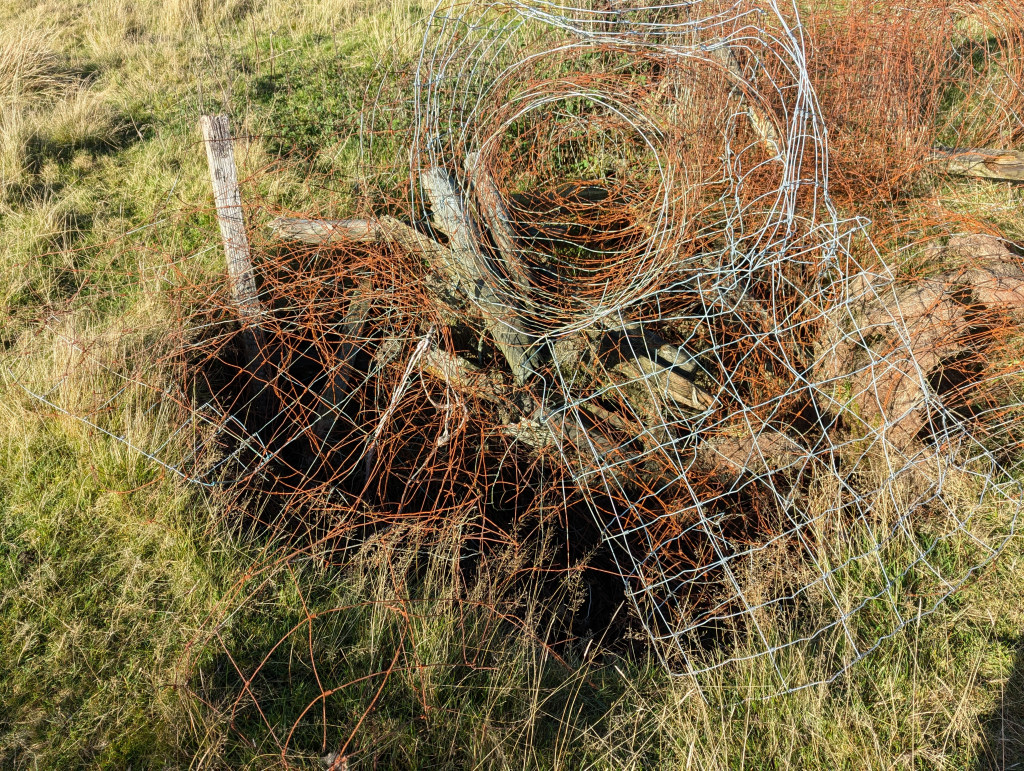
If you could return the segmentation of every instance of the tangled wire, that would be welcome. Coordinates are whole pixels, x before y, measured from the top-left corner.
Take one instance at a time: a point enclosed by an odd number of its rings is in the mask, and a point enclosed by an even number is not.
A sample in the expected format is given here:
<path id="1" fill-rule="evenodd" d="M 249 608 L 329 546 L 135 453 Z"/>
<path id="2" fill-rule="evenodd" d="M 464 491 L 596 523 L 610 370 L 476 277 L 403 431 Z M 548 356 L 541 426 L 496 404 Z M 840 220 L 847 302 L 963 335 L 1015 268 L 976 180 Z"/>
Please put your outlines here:
<path id="1" fill-rule="evenodd" d="M 229 294 L 185 293 L 178 380 L 151 384 L 185 411 L 178 436 L 142 450 L 192 480 L 270 494 L 273 522 L 297 520 L 337 553 L 372 536 L 416 537 L 422 547 L 456 539 L 479 565 L 491 554 L 540 542 L 531 570 L 562 569 L 570 557 L 551 557 L 551 528 L 569 543 L 581 527 L 599 530 L 634 620 L 670 671 L 700 674 L 743 656 L 773 661 L 779 690 L 808 684 L 782 663 L 787 648 L 811 645 L 834 660 L 833 676 L 940 603 L 996 555 L 1012 534 L 1021 502 L 1022 381 L 1020 323 L 1024 314 L 1024 269 L 1015 248 L 987 226 L 943 206 L 939 190 L 951 149 L 1020 142 L 1024 105 L 1024 17 L 1011 1 L 964 7 L 935 0 L 896 10 L 857 0 L 841 10 L 790 6 L 771 0 L 700 0 L 655 6 L 609 1 L 579 7 L 530 1 L 437 7 L 426 21 L 418 62 L 370 93 L 360 125 L 361 162 L 349 220 L 277 219 L 273 237 L 252 233 L 259 312 L 242 316 Z"/>
<path id="2" fill-rule="evenodd" d="M 955 238 L 927 253 L 927 276 L 907 273 L 919 244 L 883 260 L 871 245 L 907 235 L 907 222 L 877 206 L 913 194 L 944 132 L 955 132 L 956 144 L 991 142 L 993 127 L 1020 115 L 1019 72 L 997 86 L 949 58 L 958 15 L 947 2 L 879 13 L 862 3 L 842 14 L 817 11 L 803 25 L 793 8 L 749 2 L 568 8 L 541 2 L 434 12 L 415 75 L 409 213 L 472 263 L 449 273 L 476 284 L 470 295 L 514 381 L 524 383 L 531 440 L 550 443 L 603 533 L 648 636 L 687 672 L 718 666 L 730 656 L 709 659 L 700 642 L 711 628 L 753 635 L 763 656 L 806 640 L 771 638 L 767 619 L 811 596 L 831 609 L 812 634 L 859 656 L 923 610 L 898 609 L 894 587 L 924 571 L 933 584 L 919 594 L 936 604 L 999 548 L 985 543 L 975 564 L 938 567 L 945 542 L 976 531 L 979 505 L 998 500 L 1017 510 L 1018 366 L 1014 351 L 1023 277 L 1018 260 L 996 237 Z M 866 641 L 857 628 L 879 606 L 892 606 L 891 628 Z M 1021 42 L 1006 8 L 990 9 L 1008 47 Z M 877 571 L 874 594 L 849 596 L 854 574 Z M 476 211 L 462 218 L 437 212 L 465 194 Z M 970 94 L 953 111 L 945 103 L 953 80 Z M 940 226 L 916 211 L 915 235 Z M 1001 106 L 984 120 L 977 103 L 987 98 Z M 458 376 L 439 377 L 457 401 Z M 438 169 L 451 186 L 438 192 Z"/>

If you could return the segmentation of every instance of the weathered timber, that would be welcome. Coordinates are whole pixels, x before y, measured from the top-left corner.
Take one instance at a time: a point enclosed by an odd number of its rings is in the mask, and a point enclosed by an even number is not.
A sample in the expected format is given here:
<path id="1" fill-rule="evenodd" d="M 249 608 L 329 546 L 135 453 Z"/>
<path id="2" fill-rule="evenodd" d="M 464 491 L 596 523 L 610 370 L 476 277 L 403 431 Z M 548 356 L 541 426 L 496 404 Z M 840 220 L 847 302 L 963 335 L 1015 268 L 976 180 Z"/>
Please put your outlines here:
<path id="1" fill-rule="evenodd" d="M 1012 150 L 978 149 L 953 149 L 939 148 L 934 151 L 933 159 L 947 174 L 1001 181 L 1024 182 L 1024 152 Z"/>
<path id="2" fill-rule="evenodd" d="M 713 397 L 694 383 L 693 379 L 699 368 L 697 361 L 683 348 L 669 344 L 648 331 L 641 329 L 637 323 L 624 325 L 621 330 L 608 330 L 599 340 L 599 356 L 602 362 L 609 370 L 625 380 L 621 385 L 633 385 L 643 389 L 660 401 L 667 399 L 679 406 L 698 411 L 704 410 L 713 404 Z"/>
<path id="3" fill-rule="evenodd" d="M 248 362 L 247 369 L 252 377 L 250 387 L 254 417 L 260 426 L 265 426 L 274 416 L 274 403 L 264 387 L 273 380 L 273 368 L 267 358 L 262 323 L 265 314 L 258 294 L 243 217 L 238 180 L 228 119 L 226 115 L 208 116 L 201 116 L 200 127 L 205 145 L 218 221 L 224 245 L 229 285 L 234 304 L 242 323 L 242 342 Z"/>
<path id="4" fill-rule="evenodd" d="M 668 399 L 677 405 L 696 411 L 704 410 L 713 404 L 713 397 L 698 386 L 691 380 L 673 371 L 671 364 L 667 365 L 642 355 L 633 358 L 624 359 L 612 368 L 613 372 L 625 378 L 625 384 L 635 384 L 650 391 L 658 399 Z"/>
<path id="5" fill-rule="evenodd" d="M 478 154 L 474 152 L 467 155 L 465 163 L 466 169 L 480 213 L 493 239 L 508 277 L 521 290 L 529 289 L 530 284 L 529 275 L 518 255 L 514 234 L 510 225 L 510 218 L 504 201 L 489 172 Z"/>
<path id="6" fill-rule="evenodd" d="M 361 243 L 375 243 L 381 240 L 382 232 L 380 224 L 375 220 L 360 219 L 326 220 L 278 217 L 268 225 L 279 238 L 315 245 L 323 245 L 353 241 Z"/>
<path id="7" fill-rule="evenodd" d="M 970 399 L 971 385 L 983 377 L 958 363 L 965 357 L 982 356 L 991 341 L 991 331 L 998 328 L 1007 314 L 1020 322 L 1024 313 L 1024 272 L 1001 239 L 983 235 L 953 237 L 937 258 L 963 262 L 962 267 L 903 285 L 859 276 L 851 284 L 853 299 L 843 317 L 831 317 L 816 350 L 816 378 L 833 385 L 834 396 L 825 409 L 854 415 L 866 426 L 883 425 L 889 442 L 902 449 L 912 449 L 930 420 L 927 398 L 933 383 L 948 379 L 963 381 L 952 393 L 944 394 L 943 401 L 948 408 Z M 901 358 L 886 360 L 889 351 L 907 345 L 907 353 Z"/>
<path id="8" fill-rule="evenodd" d="M 269 226 L 278 238 L 314 245 L 333 245 L 349 243 L 377 244 L 394 243 L 406 252 L 416 254 L 429 262 L 437 257 L 449 261 L 448 248 L 393 217 L 386 215 L 378 218 L 331 220 L 280 217 L 272 221 Z"/>
<path id="9" fill-rule="evenodd" d="M 488 402 L 506 410 L 515 405 L 510 398 L 509 389 L 498 377 L 494 377 L 462 357 L 437 348 L 431 348 L 420 361 L 421 370 L 441 380 L 455 390 L 470 395 L 475 395 Z"/>
<path id="10" fill-rule="evenodd" d="M 443 306 L 456 310 L 465 307 L 465 298 L 452 283 L 447 274 L 441 275 L 438 268 L 455 262 L 450 249 L 393 217 L 387 215 L 374 219 L 325 220 L 279 217 L 270 223 L 270 230 L 281 240 L 296 241 L 314 246 L 342 245 L 347 243 L 374 244 L 393 244 L 404 253 L 417 255 L 432 268 L 424 278 L 425 287 L 429 294 L 441 300 Z"/>
<path id="11" fill-rule="evenodd" d="M 262 308 L 258 297 L 247 237 L 244 225 L 240 194 L 231 138 L 227 116 L 201 116 L 200 125 L 204 140 L 213 190 L 218 222 L 224 244 L 230 288 L 236 307 L 243 316 L 259 319 L 262 315 Z"/>
<path id="12" fill-rule="evenodd" d="M 592 420 L 606 425 L 611 431 L 585 430 L 569 415 L 555 417 L 532 416 L 505 427 L 507 434 L 535 451 L 554 446 L 586 476 L 599 473 L 608 477 L 605 481 L 621 485 L 637 482 L 663 484 L 681 474 L 705 474 L 727 489 L 747 479 L 794 475 L 808 462 L 811 454 L 795 440 L 778 431 L 765 427 L 755 434 L 740 436 L 718 436 L 707 439 L 698 446 L 693 457 L 694 469 L 678 467 L 675 453 L 664 453 L 658 439 L 646 429 L 638 431 L 619 415 L 594 404 L 581 404 L 581 409 Z M 640 440 L 646 449 L 638 451 L 614 437 L 615 433 Z M 668 478 L 662 476 L 665 469 L 671 469 Z"/>
<path id="13" fill-rule="evenodd" d="M 659 393 L 681 406 L 697 410 L 706 409 L 714 399 L 691 381 L 699 368 L 694 357 L 683 348 L 656 338 L 648 332 L 634 334 L 638 324 L 609 326 L 589 334 L 598 349 L 614 350 L 609 368 L 625 379 L 652 378 Z M 348 242 L 367 243 L 393 242 L 408 252 L 418 254 L 432 266 L 442 266 L 446 275 L 458 277 L 477 270 L 475 265 L 466 266 L 466 259 L 458 256 L 453 251 L 391 217 L 375 219 L 319 220 L 279 218 L 270 223 L 272 230 L 280 238 L 318 245 L 340 244 Z M 566 369 L 576 366 L 586 341 L 579 337 L 573 340 L 564 340 L 555 344 L 555 359 Z M 454 287 L 436 276 L 428 276 L 428 290 L 450 307 L 461 307 Z M 463 291 L 472 284 L 463 278 L 456 289 Z M 624 347 L 620 342 L 625 335 L 629 341 Z M 514 346 L 513 353 L 522 350 Z"/>
<path id="14" fill-rule="evenodd" d="M 632 424 L 617 413 L 604 408 L 595 402 L 583 402 L 578 407 L 590 419 L 625 437 L 638 437 L 648 446 L 645 452 L 628 451 L 608 432 L 582 429 L 571 414 L 550 415 L 542 412 L 506 416 L 507 423 L 501 432 L 534 451 L 555 447 L 585 476 L 598 470 L 597 459 L 617 458 L 617 462 L 603 471 L 614 484 L 628 484 L 627 469 L 641 478 L 654 479 L 658 475 L 645 467 L 645 461 L 658 448 L 650 443 L 654 437 L 640 426 Z M 762 477 L 798 470 L 809 455 L 795 440 L 770 428 L 763 427 L 756 435 L 720 436 L 708 440 L 697 449 L 696 462 L 698 471 L 708 474 L 725 487 L 730 487 L 745 478 Z M 509 387 L 461 357 L 432 347 L 419 360 L 419 369 L 467 396 L 476 396 L 505 412 L 511 404 Z M 674 460 L 665 458 L 670 465 Z"/>
<path id="15" fill-rule="evenodd" d="M 668 399 L 676 405 L 692 410 L 701 411 L 711 406 L 715 398 L 694 383 L 694 378 L 702 368 L 695 357 L 682 347 L 668 343 L 633 321 L 625 324 L 612 324 L 557 341 L 554 346 L 554 357 L 557 364 L 567 375 L 577 366 L 589 347 L 600 364 L 612 375 L 616 386 L 635 385 L 646 389 L 659 400 Z"/>
<path id="16" fill-rule="evenodd" d="M 442 257 L 444 270 L 455 283 L 483 312 L 486 326 L 508 363 L 516 382 L 524 383 L 532 370 L 534 342 L 531 336 L 520 330 L 521 321 L 515 309 L 497 297 L 482 269 L 483 258 L 472 236 L 472 227 L 460 193 L 456 188 L 447 171 L 432 167 L 421 175 L 421 182 L 431 204 L 433 220 L 435 227 L 450 238 L 450 250 Z"/>

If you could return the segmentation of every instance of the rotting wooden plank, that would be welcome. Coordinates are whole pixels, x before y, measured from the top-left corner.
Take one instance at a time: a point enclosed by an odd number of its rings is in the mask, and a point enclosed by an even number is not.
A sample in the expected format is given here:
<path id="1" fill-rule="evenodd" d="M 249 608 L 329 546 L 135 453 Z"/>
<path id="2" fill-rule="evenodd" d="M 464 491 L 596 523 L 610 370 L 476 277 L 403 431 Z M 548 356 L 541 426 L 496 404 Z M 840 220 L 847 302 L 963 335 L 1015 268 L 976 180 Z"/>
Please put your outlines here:
<path id="1" fill-rule="evenodd" d="M 534 342 L 531 336 L 520 330 L 521 320 L 513 307 L 499 299 L 484 275 L 481 266 L 483 259 L 473 238 L 471 225 L 460 193 L 456 188 L 446 170 L 432 167 L 421 175 L 421 182 L 431 205 L 435 226 L 449 237 L 451 245 L 444 268 L 451 278 L 480 308 L 485 318 L 485 323 L 497 346 L 508 362 L 514 379 L 521 384 L 531 373 Z"/>
<path id="2" fill-rule="evenodd" d="M 570 371 L 577 366 L 587 347 L 591 347 L 596 357 L 608 371 L 627 381 L 616 385 L 633 385 L 641 387 L 646 383 L 656 397 L 670 399 L 675 405 L 702 412 L 714 404 L 714 397 L 696 384 L 694 378 L 702 368 L 695 357 L 683 347 L 670 344 L 632 321 L 622 325 L 610 325 L 603 329 L 592 330 L 561 340 L 554 345 L 554 359 L 561 370 Z"/>
<path id="3" fill-rule="evenodd" d="M 667 398 L 676 404 L 698 412 L 711 406 L 714 402 L 713 397 L 698 386 L 691 380 L 673 371 L 671 365 L 666 365 L 642 355 L 637 355 L 632 358 L 626 358 L 610 369 L 626 379 L 626 384 L 642 385 L 650 388 L 653 394 L 662 398 Z"/>
<path id="4" fill-rule="evenodd" d="M 379 223 L 374 220 L 360 219 L 330 220 L 280 217 L 272 221 L 269 227 L 278 237 L 313 245 L 325 245 L 353 241 L 361 243 L 373 243 L 380 240 L 381 231 Z"/>
<path id="5" fill-rule="evenodd" d="M 934 151 L 932 157 L 946 173 L 957 176 L 962 176 L 1001 181 L 1024 182 L 1024 152 L 1012 150 L 982 149 L 953 149 L 939 148 Z"/>
<path id="6" fill-rule="evenodd" d="M 260 427 L 265 427 L 275 415 L 275 404 L 265 388 L 273 381 L 273 368 L 267 357 L 263 328 L 264 310 L 259 299 L 247 236 L 245 230 L 238 179 L 228 118 L 226 115 L 205 115 L 200 118 L 200 128 L 204 141 L 213 190 L 218 222 L 224 245 L 230 291 L 243 326 L 242 341 L 248 362 L 246 368 L 251 377 L 250 386 L 254 416 Z"/>
<path id="7" fill-rule="evenodd" d="M 506 205 L 491 175 L 482 161 L 479 154 L 475 152 L 467 154 L 465 165 L 480 213 L 493 239 L 508 277 L 521 291 L 530 288 L 529 275 L 518 256 L 518 252 Z"/>
<path id="8" fill-rule="evenodd" d="M 278 238 L 314 245 L 335 245 L 354 242 L 368 244 L 394 243 L 407 252 L 417 254 L 429 262 L 436 258 L 451 260 L 447 253 L 449 249 L 393 217 L 387 215 L 377 218 L 332 220 L 280 217 L 272 221 L 269 227 Z"/>
<path id="9" fill-rule="evenodd" d="M 423 280 L 427 292 L 440 300 L 445 307 L 458 310 L 465 306 L 465 301 L 447 275 L 440 275 L 444 267 L 455 262 L 450 249 L 393 217 L 385 215 L 378 218 L 368 219 L 327 220 L 280 217 L 270 222 L 270 230 L 280 239 L 299 242 L 315 246 L 341 245 L 346 243 L 373 244 L 393 244 L 405 253 L 419 256 L 431 268 Z"/>

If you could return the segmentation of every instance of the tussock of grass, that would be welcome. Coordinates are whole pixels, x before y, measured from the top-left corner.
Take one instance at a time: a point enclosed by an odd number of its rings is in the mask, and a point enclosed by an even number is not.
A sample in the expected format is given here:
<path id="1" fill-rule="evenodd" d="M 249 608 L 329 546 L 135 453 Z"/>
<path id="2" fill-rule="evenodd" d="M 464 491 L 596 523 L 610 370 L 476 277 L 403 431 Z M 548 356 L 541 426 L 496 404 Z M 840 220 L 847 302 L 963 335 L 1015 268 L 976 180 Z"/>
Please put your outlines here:
<path id="1" fill-rule="evenodd" d="M 0 199 L 5 199 L 24 186 L 29 178 L 28 149 L 32 135 L 31 128 L 24 114 L 19 110 L 12 108 L 0 111 Z"/>
<path id="2" fill-rule="evenodd" d="M 55 47 L 54 34 L 35 29 L 21 29 L 9 27 L 0 32 L 0 98 L 8 108 L 27 96 L 52 93 L 60 90 L 68 80 L 63 58 Z"/>
<path id="3" fill-rule="evenodd" d="M 72 90 L 44 117 L 39 120 L 39 135 L 44 142 L 66 153 L 82 148 L 99 149 L 114 149 L 117 144 L 117 137 L 125 128 L 115 110 L 105 98 L 87 85 L 83 85 Z"/>
<path id="4" fill-rule="evenodd" d="M 9 26 L 0 35 L 0 203 L 35 197 L 49 187 L 47 178 L 37 178 L 49 159 L 67 160 L 77 149 L 101 150 L 114 148 L 125 126 L 108 99 L 95 88 L 95 78 L 84 76 L 82 69 L 73 65 L 69 56 L 58 53 L 56 35 L 30 27 Z"/>
<path id="5" fill-rule="evenodd" d="M 251 10 L 253 4 L 245 0 L 169 0 L 165 2 L 151 4 L 147 10 L 154 15 L 157 26 L 164 33 L 176 37 L 186 30 L 201 34 L 203 30 L 211 30 L 242 18 Z"/>
<path id="6" fill-rule="evenodd" d="M 60 56 L 51 46 L 50 36 L 37 31 L 25 31 L 6 29 L 0 36 L 0 202 L 25 184 L 29 173 L 29 145 L 34 135 L 33 126 L 28 114 L 27 105 L 33 100 L 58 91 L 65 83 Z"/>
<path id="7" fill-rule="evenodd" d="M 3 298 L 9 310 L 13 312 L 31 303 L 49 302 L 68 295 L 76 286 L 74 245 L 81 232 L 77 223 L 74 209 L 69 200 L 54 198 L 34 202 L 9 214 L 5 219 L 9 247 L 6 251 L 4 263 L 8 273 L 8 280 L 3 287 Z"/>

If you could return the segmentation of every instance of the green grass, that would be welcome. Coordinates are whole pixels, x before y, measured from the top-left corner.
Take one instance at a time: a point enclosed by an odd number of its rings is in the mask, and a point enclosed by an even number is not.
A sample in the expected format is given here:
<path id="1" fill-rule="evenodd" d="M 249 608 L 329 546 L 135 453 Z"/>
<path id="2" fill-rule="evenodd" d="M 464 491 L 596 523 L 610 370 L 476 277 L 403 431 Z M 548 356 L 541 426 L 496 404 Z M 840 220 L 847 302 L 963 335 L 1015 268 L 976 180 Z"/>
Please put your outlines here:
<path id="1" fill-rule="evenodd" d="M 21 39 L 24 58 L 0 61 L 20 78 L 4 78 L 0 124 L 0 505 L 0 766 L 7 768 L 265 768 L 287 763 L 311 768 L 344 745 L 367 768 L 980 768 L 1024 762 L 1024 547 L 1015 539 L 1002 559 L 944 608 L 903 631 L 837 681 L 764 701 L 742 701 L 773 677 L 765 661 L 731 665 L 699 680 L 669 678 L 654 660 L 571 645 L 557 658 L 534 638 L 477 610 L 452 605 L 445 552 L 424 559 L 368 545 L 346 568 L 331 567 L 317 554 L 267 566 L 283 544 L 247 526 L 229 496 L 191 486 L 121 444 L 25 394 L 19 382 L 51 389 L 56 406 L 88 405 L 119 381 L 99 369 L 66 374 L 75 352 L 56 335 L 40 332 L 40 321 L 61 310 L 58 328 L 76 340 L 107 346 L 111 362 L 141 362 L 167 344 L 160 331 L 173 329 L 175 308 L 159 294 L 170 285 L 217 277 L 217 254 L 184 260 L 217 240 L 196 120 L 202 110 L 227 109 L 245 142 L 239 153 L 248 199 L 275 206 L 343 211 L 354 191 L 325 185 L 328 175 L 351 168 L 358 106 L 382 52 L 400 74 L 415 51 L 415 37 L 404 31 L 419 6 L 399 3 L 149 2 L 95 1 L 75 10 L 55 2 L 20 0 L 0 11 L 6 53 Z M 1019 237 L 1024 233 L 1024 201 L 1020 189 L 968 183 L 949 186 L 947 200 Z M 169 433 L 176 414 L 140 388 L 104 424 L 141 444 Z M 827 669 L 811 647 L 785 653 L 780 664 L 811 676 Z M 321 691 L 317 680 L 336 690 L 302 716 Z M 522 607 L 536 610 L 540 601 L 528 586 Z M 953 569 L 961 556 L 947 549 L 940 557 Z"/>

